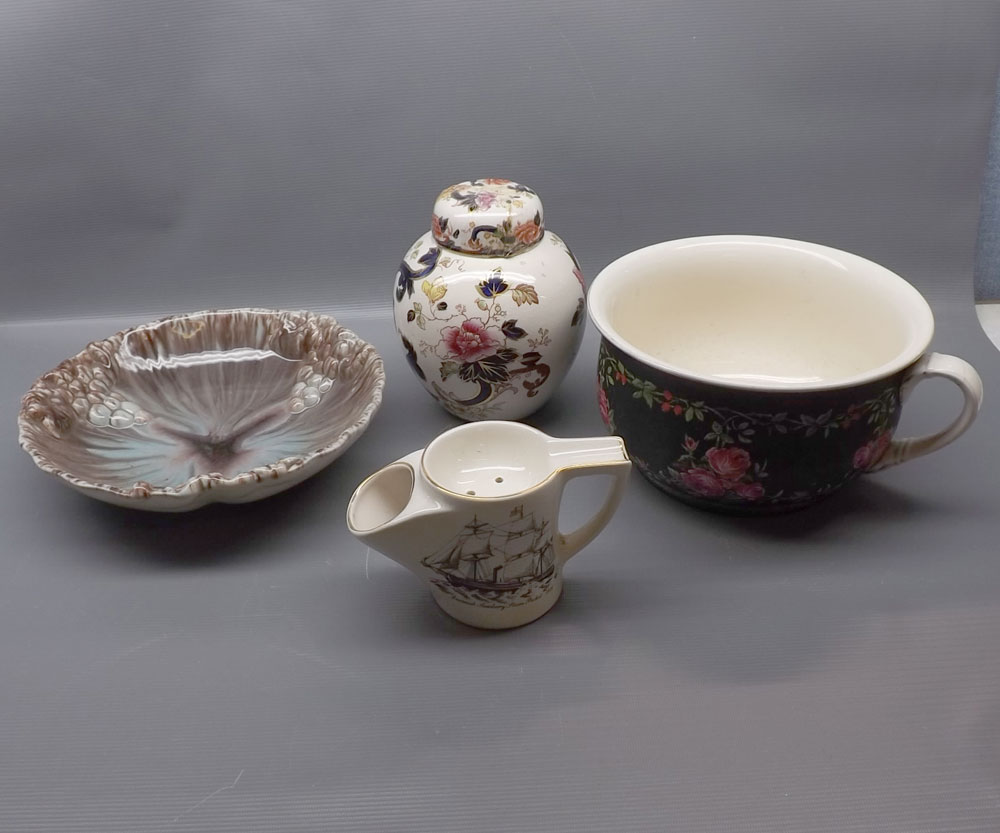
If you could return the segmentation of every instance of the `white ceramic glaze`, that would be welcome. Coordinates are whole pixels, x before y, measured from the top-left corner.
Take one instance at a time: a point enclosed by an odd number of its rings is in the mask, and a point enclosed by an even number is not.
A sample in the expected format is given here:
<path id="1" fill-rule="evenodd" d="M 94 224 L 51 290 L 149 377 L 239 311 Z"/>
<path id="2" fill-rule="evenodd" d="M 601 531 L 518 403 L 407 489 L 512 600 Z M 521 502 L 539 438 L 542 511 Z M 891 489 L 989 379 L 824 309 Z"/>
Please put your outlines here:
<path id="1" fill-rule="evenodd" d="M 635 251 L 614 262 L 593 281 L 588 307 L 594 324 L 613 344 L 655 367 L 673 374 L 750 389 L 812 390 L 861 384 L 890 374 L 914 362 L 926 350 L 933 334 L 933 315 L 925 300 L 908 282 L 878 264 L 855 255 L 806 242 L 751 236 L 714 236 L 666 242 Z"/>
<path id="2" fill-rule="evenodd" d="M 127 330 L 88 347 L 38 379 L 24 399 L 18 421 L 21 444 L 38 466 L 85 494 L 110 503 L 155 511 L 185 511 L 212 502 L 245 502 L 260 499 L 293 486 L 332 462 L 360 436 L 381 402 L 384 377 L 381 359 L 371 346 L 327 316 L 303 312 L 244 309 L 183 314 Z"/>
<path id="3" fill-rule="evenodd" d="M 619 437 L 556 439 L 526 425 L 504 421 L 484 421 L 448 430 L 427 446 L 383 468 L 362 483 L 351 498 L 346 515 L 350 531 L 361 540 L 411 570 L 428 584 L 438 605 L 456 619 L 476 627 L 494 629 L 516 627 L 535 620 L 554 606 L 562 590 L 562 565 L 601 532 L 620 502 L 631 466 Z M 566 483 L 575 477 L 599 474 L 613 476 L 614 482 L 604 503 L 591 520 L 569 534 L 558 531 L 559 506 Z"/>
<path id="4" fill-rule="evenodd" d="M 446 188 L 436 200 L 431 230 L 419 238 L 408 251 L 395 277 L 394 320 L 409 362 L 429 393 L 454 415 L 467 420 L 524 418 L 550 399 L 577 354 L 585 323 L 585 287 L 578 264 L 562 239 L 545 229 L 541 202 L 533 190 L 507 180 L 479 179 Z"/>

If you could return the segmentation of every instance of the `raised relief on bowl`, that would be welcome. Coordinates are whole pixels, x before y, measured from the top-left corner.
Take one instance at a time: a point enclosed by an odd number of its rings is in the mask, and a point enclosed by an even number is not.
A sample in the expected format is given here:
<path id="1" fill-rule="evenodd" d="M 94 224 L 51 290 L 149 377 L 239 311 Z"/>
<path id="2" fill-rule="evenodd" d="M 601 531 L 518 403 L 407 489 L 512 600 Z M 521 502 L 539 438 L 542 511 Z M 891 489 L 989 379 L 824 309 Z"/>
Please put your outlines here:
<path id="1" fill-rule="evenodd" d="M 19 421 L 20 444 L 40 467 L 90 495 L 114 503 L 164 511 L 188 510 L 212 501 L 243 502 L 267 496 L 295 484 L 334 460 L 359 436 L 380 404 L 384 378 L 381 360 L 373 348 L 331 318 L 310 313 L 246 309 L 195 313 L 133 328 L 94 344 L 40 378 L 23 400 Z"/>

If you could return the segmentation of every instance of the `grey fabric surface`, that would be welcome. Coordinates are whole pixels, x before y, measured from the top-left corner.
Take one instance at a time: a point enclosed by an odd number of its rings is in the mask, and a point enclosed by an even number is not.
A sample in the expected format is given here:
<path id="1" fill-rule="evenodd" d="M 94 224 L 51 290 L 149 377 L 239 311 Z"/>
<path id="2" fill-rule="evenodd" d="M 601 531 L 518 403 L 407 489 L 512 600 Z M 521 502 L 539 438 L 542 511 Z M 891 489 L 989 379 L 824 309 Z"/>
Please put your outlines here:
<path id="1" fill-rule="evenodd" d="M 366 435 L 331 468 L 286 494 L 242 507 L 212 507 L 182 516 L 153 516 L 100 505 L 37 471 L 15 445 L 13 420 L 0 423 L 0 467 L 7 481 L 0 512 L 4 543 L 0 592 L 0 829 L 7 831 L 404 831 L 434 833 L 557 831 L 752 831 L 986 833 L 1000 829 L 1000 654 L 1000 562 L 997 558 L 995 406 L 954 447 L 869 478 L 814 508 L 783 517 L 739 520 L 700 512 L 667 499 L 634 473 L 622 507 L 604 534 L 567 565 L 565 594 L 550 614 L 523 629 L 499 633 L 476 632 L 445 617 L 411 574 L 351 538 L 343 522 L 347 498 L 361 478 L 456 423 L 426 397 L 404 362 L 388 317 L 345 320 L 387 358 L 387 401 Z M 0 395 L 9 402 L 45 367 L 126 321 L 0 326 Z M 603 433 L 593 394 L 597 342 L 591 330 L 568 382 L 532 423 L 556 436 Z M 938 304 L 936 348 L 965 355 L 982 369 L 989 392 L 1000 390 L 1000 363 L 967 304 Z M 926 383 L 915 393 L 902 430 L 938 427 L 958 410 L 958 394 L 945 383 Z M 584 515 L 598 495 L 572 492 L 569 514 Z"/>
<path id="2" fill-rule="evenodd" d="M 437 833 L 560 831 L 993 833 L 1000 828 L 1000 562 L 997 558 L 997 353 L 976 324 L 971 296 L 979 196 L 999 60 L 1000 4 L 993 2 L 457 3 L 151 2 L 0 2 L 0 158 L 2 166 L 0 314 L 0 541 L 0 830 L 51 833 L 318 831 Z M 550 224 L 577 252 L 589 277 L 617 255 L 644 244 L 695 233 L 746 232 L 805 238 L 858 252 L 897 270 L 925 291 L 938 317 L 935 348 L 965 356 L 983 372 L 988 402 L 974 429 L 947 451 L 862 480 L 818 507 L 785 517 L 739 520 L 702 513 L 668 500 L 634 474 L 622 508 L 604 534 L 567 566 L 565 598 L 540 622 L 509 633 L 479 633 L 447 619 L 408 572 L 352 540 L 344 525 L 345 502 L 359 479 L 456 423 L 425 395 L 405 364 L 387 313 L 390 281 L 405 247 L 425 229 L 438 188 L 474 175 L 514 176 L 540 190 Z M 379 348 L 387 362 L 386 402 L 367 434 L 333 467 L 292 491 L 260 503 L 158 517 L 96 504 L 40 473 L 15 446 L 16 401 L 38 375 L 94 339 L 167 312 L 229 305 L 307 307 L 331 312 Z M 592 329 L 558 398 L 531 422 L 558 436 L 602 433 L 593 391 L 597 341 Z M 938 427 L 958 410 L 958 393 L 937 380 L 918 387 L 900 429 L 913 433 Z M 583 487 L 567 501 L 567 526 L 598 499 Z"/>

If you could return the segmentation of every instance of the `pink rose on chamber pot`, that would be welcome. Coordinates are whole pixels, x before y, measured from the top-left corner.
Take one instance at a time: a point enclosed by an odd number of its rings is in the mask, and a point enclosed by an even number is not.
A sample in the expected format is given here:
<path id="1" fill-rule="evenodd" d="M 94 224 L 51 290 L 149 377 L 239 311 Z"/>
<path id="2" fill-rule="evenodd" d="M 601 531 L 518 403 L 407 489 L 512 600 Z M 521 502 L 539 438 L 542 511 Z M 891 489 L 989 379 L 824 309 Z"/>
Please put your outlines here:
<path id="1" fill-rule="evenodd" d="M 762 485 L 758 482 L 742 483 L 733 483 L 731 488 L 737 495 L 745 499 L 752 500 L 760 500 L 764 495 L 765 491 Z"/>
<path id="2" fill-rule="evenodd" d="M 745 500 L 759 500 L 765 497 L 765 489 L 761 483 L 749 479 L 748 474 L 751 467 L 751 457 L 746 450 L 736 447 L 712 447 L 704 455 L 704 463 L 680 472 L 680 482 L 689 491 L 704 497 L 715 498 L 734 495 Z M 684 446 L 689 455 L 697 447 L 697 441 L 690 437 L 686 437 Z"/>
<path id="3" fill-rule="evenodd" d="M 726 493 L 727 485 L 710 470 L 698 468 L 692 468 L 682 473 L 681 480 L 685 487 L 692 492 L 707 497 L 720 497 Z"/>
<path id="4" fill-rule="evenodd" d="M 742 477 L 749 469 L 751 462 L 750 456 L 746 450 L 739 448 L 725 448 L 717 447 L 709 449 L 704 456 L 711 468 L 723 480 L 735 481 Z"/>
<path id="5" fill-rule="evenodd" d="M 858 448 L 854 453 L 852 461 L 854 469 L 866 470 L 877 464 L 887 450 L 891 441 L 891 433 L 887 431 Z"/>
<path id="6" fill-rule="evenodd" d="M 599 387 L 598 390 L 598 402 L 601 416 L 605 425 L 610 428 L 610 416 L 609 403 L 606 392 L 603 388 Z"/>
<path id="7" fill-rule="evenodd" d="M 868 468 L 871 463 L 872 452 L 871 443 L 866 443 L 860 447 L 853 453 L 852 464 L 855 469 L 863 470 Z"/>

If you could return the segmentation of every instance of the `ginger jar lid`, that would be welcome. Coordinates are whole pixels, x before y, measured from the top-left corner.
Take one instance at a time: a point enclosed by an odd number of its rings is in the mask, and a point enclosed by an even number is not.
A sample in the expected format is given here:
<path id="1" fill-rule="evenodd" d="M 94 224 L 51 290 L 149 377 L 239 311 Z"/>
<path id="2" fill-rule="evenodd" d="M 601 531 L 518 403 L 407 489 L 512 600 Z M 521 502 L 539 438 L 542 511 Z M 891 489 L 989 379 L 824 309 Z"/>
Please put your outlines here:
<path id="1" fill-rule="evenodd" d="M 531 188 L 506 179 L 482 178 L 456 184 L 444 189 L 436 199 L 432 221 L 432 232 L 435 239 L 442 246 L 465 253 L 497 257 L 511 256 L 536 243 L 543 235 L 543 208 L 539 197 Z"/>

